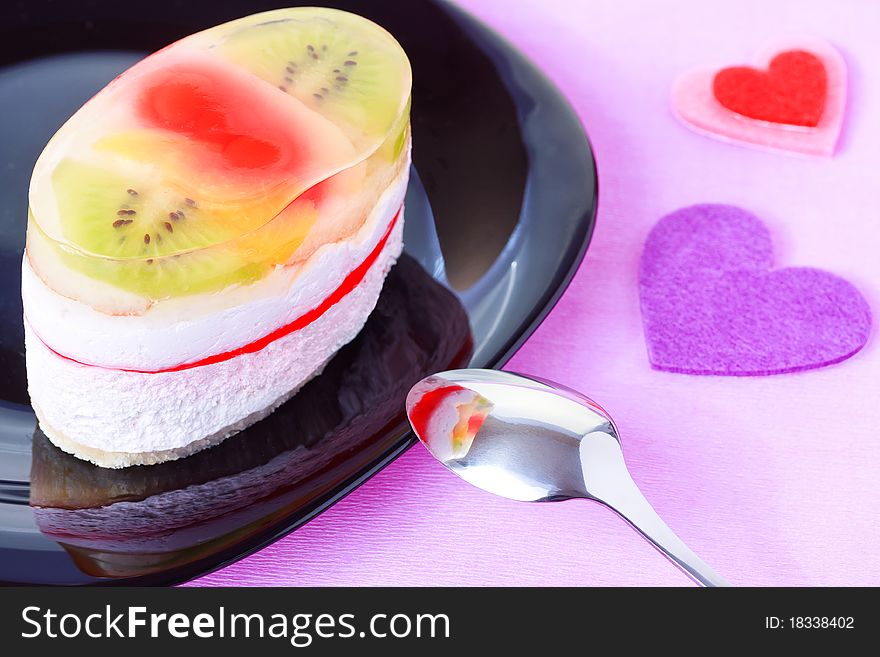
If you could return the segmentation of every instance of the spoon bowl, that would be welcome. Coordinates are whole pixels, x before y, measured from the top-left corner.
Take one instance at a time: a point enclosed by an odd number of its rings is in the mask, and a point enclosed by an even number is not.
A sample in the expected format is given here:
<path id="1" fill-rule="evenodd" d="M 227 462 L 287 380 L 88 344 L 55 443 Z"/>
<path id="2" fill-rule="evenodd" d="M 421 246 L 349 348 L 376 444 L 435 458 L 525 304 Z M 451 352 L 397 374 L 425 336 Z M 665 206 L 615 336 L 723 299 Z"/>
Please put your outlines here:
<path id="1" fill-rule="evenodd" d="M 489 492 L 518 501 L 542 502 L 582 499 L 598 502 L 612 509 L 693 580 L 707 586 L 727 586 L 727 582 L 692 552 L 658 516 L 634 483 L 626 467 L 617 430 L 609 414 L 596 403 L 576 391 L 549 381 L 496 370 L 466 369 L 439 373 L 425 378 L 413 387 L 406 399 L 407 414 L 417 436 L 442 464 L 469 483 Z"/>

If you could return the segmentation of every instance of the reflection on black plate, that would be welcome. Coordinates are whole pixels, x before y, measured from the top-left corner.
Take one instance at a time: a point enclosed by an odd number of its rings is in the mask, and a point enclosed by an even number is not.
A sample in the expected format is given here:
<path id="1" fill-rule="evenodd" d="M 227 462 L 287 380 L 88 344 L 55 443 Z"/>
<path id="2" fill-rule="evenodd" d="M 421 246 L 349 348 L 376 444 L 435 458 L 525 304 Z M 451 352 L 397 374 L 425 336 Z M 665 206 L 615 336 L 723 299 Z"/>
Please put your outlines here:
<path id="1" fill-rule="evenodd" d="M 233 440 L 184 461 L 121 472 L 102 471 L 63 455 L 38 434 L 26 394 L 19 281 L 30 170 L 49 137 L 82 102 L 137 59 L 184 35 L 246 14 L 311 1 L 219 0 L 208 4 L 150 0 L 84 0 L 63 2 L 30 0 L 25 12 L 17 2 L 0 4 L 0 270 L 0 582 L 49 583 L 173 583 L 198 575 L 245 555 L 307 521 L 383 467 L 412 443 L 400 415 L 407 386 L 423 374 L 455 365 L 470 324 L 473 367 L 500 366 L 534 329 L 561 293 L 584 253 L 593 225 L 597 198 L 595 166 L 579 120 L 552 86 L 515 50 L 453 6 L 427 0 L 339 0 L 319 3 L 359 12 L 388 28 L 406 48 L 414 70 L 413 109 L 414 170 L 406 202 L 405 249 L 412 258 L 398 265 L 365 332 L 285 408 Z"/>
<path id="2" fill-rule="evenodd" d="M 412 385 L 431 372 L 465 364 L 470 359 L 472 343 L 466 314 L 455 296 L 434 281 L 410 258 L 404 256 L 390 274 L 376 308 L 358 337 L 338 353 L 321 374 L 272 415 L 216 447 L 185 459 L 153 466 L 113 470 L 96 467 L 56 449 L 38 429 L 34 437 L 30 497 L 37 526 L 46 535 L 62 544 L 85 574 L 100 577 L 137 577 L 189 563 L 237 542 L 289 509 L 309 504 L 336 484 L 340 464 L 346 468 L 353 452 L 366 464 L 395 444 L 407 430 L 401 402 Z"/>

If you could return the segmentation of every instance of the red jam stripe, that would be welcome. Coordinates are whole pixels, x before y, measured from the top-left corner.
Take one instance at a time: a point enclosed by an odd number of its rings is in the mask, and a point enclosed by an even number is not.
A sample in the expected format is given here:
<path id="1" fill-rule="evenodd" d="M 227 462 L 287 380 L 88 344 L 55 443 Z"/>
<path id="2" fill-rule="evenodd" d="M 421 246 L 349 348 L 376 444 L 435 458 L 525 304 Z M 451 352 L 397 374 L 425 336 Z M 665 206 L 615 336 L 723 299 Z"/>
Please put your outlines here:
<path id="1" fill-rule="evenodd" d="M 51 352 L 64 359 L 85 366 L 124 372 L 147 374 L 178 372 L 223 362 L 245 354 L 256 353 L 272 343 L 288 335 L 309 325 L 318 319 L 359 285 L 384 248 L 401 213 L 401 207 L 393 217 L 385 233 L 364 261 L 345 278 L 338 288 L 325 298 L 321 304 L 284 326 L 249 344 L 196 361 L 158 370 L 146 370 L 108 367 L 82 362 L 56 351 L 43 341 L 43 343 Z"/>

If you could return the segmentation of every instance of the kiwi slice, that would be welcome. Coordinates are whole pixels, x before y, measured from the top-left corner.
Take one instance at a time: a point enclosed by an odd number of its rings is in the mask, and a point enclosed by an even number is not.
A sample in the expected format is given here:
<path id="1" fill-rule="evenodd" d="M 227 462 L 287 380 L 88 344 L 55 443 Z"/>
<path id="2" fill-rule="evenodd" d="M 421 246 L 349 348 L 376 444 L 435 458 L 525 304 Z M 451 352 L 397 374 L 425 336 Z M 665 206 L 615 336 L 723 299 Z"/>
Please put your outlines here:
<path id="1" fill-rule="evenodd" d="M 199 200 L 181 195 L 158 178 L 140 175 L 136 184 L 117 170 L 68 158 L 59 162 L 53 173 L 53 184 L 65 236 L 77 249 L 57 245 L 57 254 L 66 264 L 89 276 L 153 299 L 202 292 L 252 280 L 267 267 L 249 258 L 234 248 L 235 224 L 201 208 Z"/>
<path id="2" fill-rule="evenodd" d="M 59 162 L 52 174 L 52 181 L 65 238 L 87 254 L 116 259 L 144 259 L 184 253 L 229 240 L 237 236 L 232 223 L 224 221 L 214 212 L 205 212 L 198 200 L 181 194 L 164 182 L 157 173 L 140 171 L 127 177 L 122 170 L 67 158 Z"/>
<path id="3" fill-rule="evenodd" d="M 180 255 L 137 261 L 119 261 L 91 258 L 84 262 L 77 263 L 76 267 L 90 277 L 108 282 L 151 299 L 157 299 L 203 293 L 222 289 L 233 284 L 247 284 L 261 279 L 269 269 L 264 262 L 249 262 L 236 253 L 224 248 L 217 248 Z M 74 259 L 69 255 L 68 264 Z"/>
<path id="4" fill-rule="evenodd" d="M 41 229 L 33 217 L 29 215 L 28 232 L 28 250 L 33 264 L 43 278 L 63 293 L 95 306 L 108 307 L 114 314 L 125 314 L 137 311 L 136 299 L 124 298 L 113 304 L 107 290 L 99 286 L 103 283 L 148 300 L 195 294 L 219 290 L 233 284 L 247 284 L 258 280 L 268 272 L 270 264 L 263 260 L 248 260 L 241 251 L 224 245 L 188 253 L 141 259 L 114 259 L 86 255 L 50 239 Z M 72 272 L 78 282 L 75 286 L 65 285 L 65 272 Z M 97 281 L 93 290 L 88 280 Z M 86 278 L 76 278 L 80 274 Z"/>
<path id="5" fill-rule="evenodd" d="M 120 173 L 100 165 L 69 159 L 60 161 L 53 173 L 53 184 L 67 245 L 52 241 L 33 220 L 34 238 L 44 241 L 64 264 L 88 276 L 133 293 L 156 299 L 218 290 L 232 284 L 246 284 L 262 278 L 275 265 L 284 263 L 304 240 L 318 216 L 317 204 L 311 197 L 317 189 L 304 195 L 273 220 L 257 230 L 240 235 L 234 216 L 226 217 L 195 199 L 181 195 L 160 178 L 138 175 L 137 188 Z"/>
<path id="6" fill-rule="evenodd" d="M 297 99 L 339 125 L 356 145 L 363 146 L 368 142 L 373 146 L 383 143 L 389 134 L 399 123 L 400 115 L 406 111 L 410 91 L 411 75 L 406 55 L 394 39 L 380 27 L 359 16 L 331 10 L 311 8 L 286 12 L 289 17 L 241 26 L 213 46 L 220 56 L 242 67 Z"/>

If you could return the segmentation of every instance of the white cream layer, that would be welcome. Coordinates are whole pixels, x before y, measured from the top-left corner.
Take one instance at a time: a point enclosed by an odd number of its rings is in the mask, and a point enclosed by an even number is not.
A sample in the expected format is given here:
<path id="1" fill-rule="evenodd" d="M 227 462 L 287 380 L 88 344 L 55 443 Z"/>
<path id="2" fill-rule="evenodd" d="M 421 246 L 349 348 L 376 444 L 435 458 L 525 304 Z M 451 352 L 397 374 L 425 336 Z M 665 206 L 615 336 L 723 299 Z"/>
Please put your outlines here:
<path id="1" fill-rule="evenodd" d="M 255 283 L 210 294 L 160 301 L 141 315 L 108 315 L 80 302 L 63 296 L 48 288 L 24 259 L 22 277 L 22 294 L 26 324 L 46 344 L 59 353 L 84 363 L 119 369 L 158 370 L 196 361 L 244 346 L 291 322 L 317 306 L 339 286 L 348 274 L 362 263 L 380 240 L 404 200 L 410 167 L 406 166 L 385 191 L 357 234 L 346 240 L 321 246 L 300 268 L 279 267 L 267 277 Z"/>
<path id="2" fill-rule="evenodd" d="M 47 436 L 69 452 L 108 468 L 173 459 L 210 446 L 237 432 L 264 416 L 322 369 L 335 352 L 358 334 L 377 301 L 386 275 L 402 249 L 403 216 L 401 215 L 380 255 L 359 285 L 314 322 L 272 343 L 256 353 L 239 355 L 227 361 L 176 372 L 134 373 L 81 365 L 54 354 L 37 338 L 31 328 L 25 324 L 26 352 L 30 395 L 36 413 Z M 157 460 L 150 454 L 164 451 Z"/>

